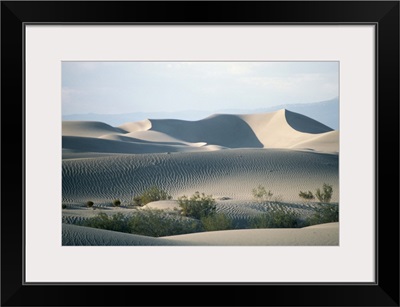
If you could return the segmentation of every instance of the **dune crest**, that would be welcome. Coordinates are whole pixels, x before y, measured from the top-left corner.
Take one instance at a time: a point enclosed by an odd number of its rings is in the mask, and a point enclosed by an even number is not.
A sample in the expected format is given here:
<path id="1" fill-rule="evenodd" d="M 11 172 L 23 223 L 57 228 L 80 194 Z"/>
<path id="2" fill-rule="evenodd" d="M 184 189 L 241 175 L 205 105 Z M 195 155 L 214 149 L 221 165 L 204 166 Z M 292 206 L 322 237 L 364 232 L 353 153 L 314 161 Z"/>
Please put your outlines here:
<path id="1" fill-rule="evenodd" d="M 207 232 L 161 237 L 157 238 L 133 234 L 122 233 L 108 230 L 98 229 L 66 224 L 62 224 L 62 239 L 63 245 L 70 245 L 125 246 L 133 245 L 152 246 L 212 246 L 308 246 L 339 245 L 339 223 L 329 223 L 297 229 L 288 228 L 286 229 L 256 229 L 234 230 Z"/>
<path id="2" fill-rule="evenodd" d="M 145 131 L 149 130 L 151 127 L 151 121 L 147 119 L 141 121 L 135 122 L 126 123 L 118 127 L 119 128 L 128 132 Z"/>
<path id="3" fill-rule="evenodd" d="M 218 115 L 214 115 L 198 121 L 188 121 L 167 119 L 159 120 L 151 120 L 152 124 L 151 130 L 161 132 L 182 140 L 193 143 L 202 142 L 209 144 L 222 146 L 230 148 L 262 148 L 262 145 L 254 133 L 250 126 L 237 115 L 220 114 Z"/>
<path id="4" fill-rule="evenodd" d="M 63 148 L 79 152 L 136 153 L 177 152 L 218 150 L 224 148 L 272 148 L 305 150 L 321 152 L 337 153 L 339 149 L 339 132 L 332 129 L 306 116 L 283 109 L 275 112 L 259 114 L 244 114 L 240 115 L 226 114 L 215 114 L 198 121 L 190 121 L 171 119 L 148 119 L 137 122 L 127 123 L 115 128 L 101 122 L 63 122 Z M 80 138 L 91 138 L 86 140 Z M 105 142 L 107 140 L 114 143 Z"/>
<path id="5" fill-rule="evenodd" d="M 275 112 L 260 114 L 253 114 L 239 115 L 252 129 L 265 148 L 291 148 L 306 149 L 318 151 L 338 152 L 339 133 L 336 134 L 337 138 L 333 140 L 337 145 L 327 147 L 321 146 L 318 141 L 318 138 L 333 131 L 332 129 L 312 119 L 297 113 L 296 113 L 283 109 Z M 307 146 L 299 146 L 303 143 L 307 143 Z"/>
<path id="6" fill-rule="evenodd" d="M 101 136 L 105 134 L 116 133 L 126 133 L 127 131 L 122 128 L 116 128 L 109 125 L 101 122 L 91 121 L 62 121 L 62 136 L 70 136 L 93 137 L 97 137 Z"/>

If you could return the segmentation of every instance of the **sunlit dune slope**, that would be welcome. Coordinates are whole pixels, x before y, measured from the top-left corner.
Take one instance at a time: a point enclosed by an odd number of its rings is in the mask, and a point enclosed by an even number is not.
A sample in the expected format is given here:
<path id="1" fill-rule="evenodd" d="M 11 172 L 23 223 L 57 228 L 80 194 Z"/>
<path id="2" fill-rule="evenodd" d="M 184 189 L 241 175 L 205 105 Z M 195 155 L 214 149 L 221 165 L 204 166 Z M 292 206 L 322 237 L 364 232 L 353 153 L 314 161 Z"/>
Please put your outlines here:
<path id="1" fill-rule="evenodd" d="M 335 245 L 339 244 L 339 223 L 329 223 L 298 229 L 250 229 L 206 232 L 156 238 L 138 235 L 91 228 L 65 224 L 62 225 L 62 241 L 63 245 L 96 245 L 115 246 L 128 245 L 164 246 L 168 245 L 205 246 L 312 246 Z"/>
<path id="2" fill-rule="evenodd" d="M 86 152 L 115 153 L 143 153 L 215 150 L 229 148 L 273 148 L 298 149 L 325 152 L 339 152 L 339 133 L 324 125 L 312 119 L 297 113 L 283 109 L 272 113 L 239 115 L 225 114 L 216 114 L 198 121 L 189 121 L 170 119 L 147 119 L 139 122 L 127 123 L 116 128 L 97 122 L 63 122 L 63 148 L 78 153 Z"/>

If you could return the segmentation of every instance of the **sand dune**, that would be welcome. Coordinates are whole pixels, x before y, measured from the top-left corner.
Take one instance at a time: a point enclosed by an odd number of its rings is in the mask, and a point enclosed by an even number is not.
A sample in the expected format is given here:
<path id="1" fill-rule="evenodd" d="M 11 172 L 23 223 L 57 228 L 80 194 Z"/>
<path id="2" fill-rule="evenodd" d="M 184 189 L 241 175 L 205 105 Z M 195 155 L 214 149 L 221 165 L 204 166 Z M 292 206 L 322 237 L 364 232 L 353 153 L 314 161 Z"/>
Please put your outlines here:
<path id="1" fill-rule="evenodd" d="M 339 139 L 339 131 L 332 131 L 325 133 L 316 135 L 298 143 L 289 148 L 298 149 L 312 150 L 322 152 L 339 152 L 338 138 Z"/>
<path id="2" fill-rule="evenodd" d="M 129 122 L 119 126 L 119 128 L 125 131 L 129 132 L 146 131 L 150 129 L 152 125 L 150 121 L 151 120 L 146 119 L 141 121 L 135 122 Z"/>
<path id="3" fill-rule="evenodd" d="M 125 153 L 135 153 L 133 154 L 164 152 L 216 150 L 227 148 L 280 148 L 287 149 L 291 148 L 323 152 L 339 152 L 339 133 L 312 119 L 302 115 L 282 109 L 275 112 L 260 114 L 232 115 L 228 114 L 216 114 L 198 121 L 189 121 L 169 119 L 147 120 L 125 124 L 115 128 L 99 122 L 63 122 L 63 148 L 72 150 L 76 152 Z M 80 139 L 82 136 L 90 139 Z M 114 141 L 110 143 L 105 140 Z"/>
<path id="4" fill-rule="evenodd" d="M 128 132 L 120 128 L 115 128 L 104 123 L 92 121 L 62 121 L 62 136 L 71 136 L 94 137 L 98 137 L 110 133 L 125 133 Z"/>
<path id="5" fill-rule="evenodd" d="M 201 145 L 197 144 L 192 145 L 175 143 L 151 142 L 147 141 L 137 140 L 129 138 L 129 141 L 121 140 L 121 135 L 106 135 L 106 137 L 95 138 L 87 137 L 65 136 L 62 137 L 63 148 L 76 153 L 112 153 L 129 154 L 159 153 L 180 152 L 203 151 L 217 150 L 222 148 L 214 145 L 208 146 L 202 143 Z M 81 157 L 81 154 L 72 155 L 72 158 L 77 158 Z"/>
<path id="6" fill-rule="evenodd" d="M 160 200 L 162 201 L 157 201 L 151 202 L 142 207 L 142 208 L 146 209 L 147 208 L 157 209 L 166 210 L 170 210 L 179 209 L 179 206 L 177 201 L 175 200 Z"/>
<path id="7" fill-rule="evenodd" d="M 136 246 L 144 245 L 142 246 L 157 245 L 185 245 L 184 243 L 180 244 L 178 239 L 176 242 L 156 238 L 138 235 L 124 233 L 92 228 L 66 224 L 62 224 L 62 245 L 65 246 L 129 246 L 135 245 Z"/>
<path id="8" fill-rule="evenodd" d="M 231 230 L 188 234 L 166 237 L 162 238 L 171 241 L 176 240 L 179 245 L 185 242 L 189 245 L 204 245 L 233 246 L 237 245 L 244 246 L 303 246 L 316 245 L 320 246 L 329 245 L 339 245 L 339 223 L 330 223 L 328 224 L 316 225 L 311 227 L 307 227 L 298 229 L 251 229 Z"/>
<path id="9" fill-rule="evenodd" d="M 332 140 L 334 144 L 330 146 L 324 146 L 325 144 L 318 142 L 317 137 L 322 137 L 327 134 L 331 134 L 332 129 L 312 119 L 296 113 L 285 110 L 281 110 L 272 113 L 262 114 L 241 115 L 239 116 L 251 126 L 255 134 L 262 144 L 264 148 L 294 148 L 312 150 L 324 152 L 338 152 L 339 133 L 335 134 L 336 139 Z M 307 146 L 302 146 L 301 143 L 307 143 Z"/>
<path id="10" fill-rule="evenodd" d="M 84 204 L 88 199 L 100 204 L 107 203 L 118 197 L 125 203 L 131 202 L 133 196 L 154 185 L 167 190 L 174 198 L 184 195 L 191 195 L 196 191 L 204 192 L 217 197 L 227 197 L 237 200 L 249 200 L 253 199 L 251 190 L 260 184 L 265 186 L 273 192 L 275 197 L 281 197 L 283 201 L 299 201 L 298 191 L 314 191 L 325 182 L 333 185 L 334 192 L 332 201 L 338 201 L 338 155 L 318 153 L 303 151 L 272 149 L 232 149 L 203 152 L 133 155 L 115 155 L 107 157 L 103 157 L 69 160 L 64 160 L 62 164 L 62 195 L 64 203 L 77 203 Z"/>
<path id="11" fill-rule="evenodd" d="M 110 134 L 104 135 L 99 138 L 106 139 L 118 141 L 129 142 L 133 142 L 146 144 L 173 145 L 183 145 L 187 146 L 200 147 L 208 144 L 204 142 L 192 143 L 186 142 L 157 131 L 137 131 L 132 133 L 122 134 Z"/>
<path id="12" fill-rule="evenodd" d="M 173 137 L 170 135 L 157 131 L 150 130 L 148 131 L 138 131 L 127 134 L 127 136 L 135 138 L 144 141 L 154 142 L 161 143 L 170 143 L 183 144 L 191 146 L 200 147 L 208 144 L 205 142 L 195 142 L 197 143 L 190 142 L 186 142 L 177 138 Z"/>
<path id="13" fill-rule="evenodd" d="M 157 245 L 162 246 L 171 245 L 182 246 L 180 245 L 193 246 L 314 246 L 335 245 L 339 244 L 339 223 L 330 223 L 298 229 L 255 229 L 235 230 L 206 232 L 156 238 L 138 235 L 122 233 L 99 229 L 63 224 L 62 239 L 63 245 L 106 245 L 110 246 L 131 245 Z"/>
<path id="14" fill-rule="evenodd" d="M 230 148 L 262 148 L 263 146 L 257 138 L 250 126 L 237 115 L 214 115 L 199 121 L 189 121 L 164 119 L 160 120 L 151 120 L 152 125 L 151 130 L 158 131 L 170 135 L 187 142 L 205 142 L 208 144 L 218 145 Z"/>

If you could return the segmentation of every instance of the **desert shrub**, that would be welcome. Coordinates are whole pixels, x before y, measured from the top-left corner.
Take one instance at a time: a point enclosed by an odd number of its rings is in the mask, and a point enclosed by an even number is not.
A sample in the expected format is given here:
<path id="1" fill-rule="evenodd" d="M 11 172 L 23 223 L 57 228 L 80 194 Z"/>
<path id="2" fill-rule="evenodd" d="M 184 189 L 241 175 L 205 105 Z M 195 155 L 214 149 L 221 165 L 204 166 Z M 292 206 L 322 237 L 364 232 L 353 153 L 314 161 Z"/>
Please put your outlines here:
<path id="1" fill-rule="evenodd" d="M 301 227 L 302 223 L 297 214 L 291 211 L 287 212 L 280 210 L 275 211 L 271 211 L 253 218 L 250 223 L 251 228 L 294 228 Z"/>
<path id="2" fill-rule="evenodd" d="M 160 209 L 146 209 L 133 214 L 129 221 L 130 232 L 136 234 L 155 237 L 167 236 L 183 234 L 204 231 L 198 220 L 188 219 L 182 217 L 170 216 Z"/>
<path id="3" fill-rule="evenodd" d="M 204 231 L 204 229 L 199 220 L 190 219 L 179 216 L 170 216 L 163 211 L 158 209 L 147 209 L 137 212 L 131 216 L 127 216 L 120 213 L 114 214 L 110 216 L 104 213 L 99 213 L 97 216 L 81 221 L 78 225 L 95 228 L 121 232 L 130 233 L 155 237 L 176 235 Z"/>
<path id="4" fill-rule="evenodd" d="M 317 189 L 315 195 L 318 200 L 322 203 L 329 203 L 331 199 L 333 192 L 333 190 L 332 185 L 331 185 L 324 183 L 322 188 L 322 192 L 320 188 Z"/>
<path id="5" fill-rule="evenodd" d="M 232 222 L 225 214 L 219 213 L 217 213 L 212 215 L 206 216 L 201 217 L 201 221 L 205 231 L 228 230 L 233 228 L 232 223 Z"/>
<path id="6" fill-rule="evenodd" d="M 252 193 L 255 198 L 259 201 L 268 200 L 270 200 L 273 195 L 274 194 L 270 191 L 271 190 L 267 191 L 264 186 L 259 185 L 257 188 L 252 189 Z"/>
<path id="7" fill-rule="evenodd" d="M 94 203 L 93 201 L 87 201 L 86 204 L 86 206 L 90 208 L 93 207 Z"/>
<path id="8" fill-rule="evenodd" d="M 306 192 L 300 191 L 299 196 L 301 198 L 305 200 L 311 200 L 315 199 L 315 198 L 312 192 L 310 191 Z"/>
<path id="9" fill-rule="evenodd" d="M 339 208 L 338 204 L 323 204 L 316 208 L 314 214 L 306 220 L 308 226 L 309 225 L 313 225 L 327 223 L 334 222 L 338 222 L 339 220 Z"/>
<path id="10" fill-rule="evenodd" d="M 104 213 L 98 213 L 96 217 L 89 218 L 81 222 L 81 225 L 84 226 L 96 228 L 109 230 L 121 232 L 130 232 L 129 219 L 121 213 L 113 214 L 115 215 L 109 216 Z"/>
<path id="11" fill-rule="evenodd" d="M 67 205 L 66 204 L 62 204 L 62 209 L 66 209 L 67 207 Z"/>
<path id="12" fill-rule="evenodd" d="M 150 202 L 154 201 L 163 200 L 168 200 L 172 199 L 172 196 L 170 195 L 165 191 L 155 186 L 154 186 L 152 187 L 151 187 L 140 195 L 134 197 L 133 200 L 135 204 L 139 206 L 143 206 Z"/>
<path id="13" fill-rule="evenodd" d="M 121 201 L 119 199 L 115 199 L 115 201 L 114 199 L 112 203 L 114 207 L 119 207 L 121 205 Z"/>
<path id="14" fill-rule="evenodd" d="M 141 196 L 135 196 L 133 199 L 134 204 L 138 206 L 141 206 L 142 204 L 141 200 Z"/>
<path id="15" fill-rule="evenodd" d="M 216 203 L 214 198 L 210 195 L 205 195 L 204 193 L 200 194 L 199 192 L 195 192 L 190 198 L 183 196 L 178 198 L 178 204 L 182 210 L 181 212 L 183 216 L 191 217 L 194 218 L 199 219 L 203 217 L 208 216 L 215 214 L 216 210 Z"/>

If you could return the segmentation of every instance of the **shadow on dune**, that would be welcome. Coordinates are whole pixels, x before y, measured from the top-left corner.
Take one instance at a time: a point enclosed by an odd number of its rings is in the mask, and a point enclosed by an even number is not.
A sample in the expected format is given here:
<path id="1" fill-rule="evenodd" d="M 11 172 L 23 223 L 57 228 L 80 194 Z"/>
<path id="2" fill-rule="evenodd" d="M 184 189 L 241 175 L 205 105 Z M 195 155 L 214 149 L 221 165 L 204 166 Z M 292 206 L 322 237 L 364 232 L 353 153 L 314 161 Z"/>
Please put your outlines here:
<path id="1" fill-rule="evenodd" d="M 242 119 L 234 115 L 223 114 L 211 116 L 202 120 L 193 122 L 189 121 L 168 119 L 150 120 L 152 124 L 151 130 L 161 132 L 172 136 L 178 139 L 188 142 L 205 142 L 208 144 L 218 145 L 230 148 L 263 148 L 264 146 L 259 140 L 250 126 Z"/>
<path id="2" fill-rule="evenodd" d="M 62 121 L 62 135 L 67 136 L 86 136 L 97 137 L 105 134 L 114 133 L 127 133 L 127 131 L 123 129 L 117 127 L 113 127 L 105 123 L 93 121 Z"/>
<path id="3" fill-rule="evenodd" d="M 67 136 L 62 136 L 62 147 L 79 152 L 111 153 L 129 154 L 130 153 L 150 153 L 171 152 L 182 151 L 186 148 L 190 148 L 188 146 L 168 145 L 161 144 L 148 142 L 126 142 L 122 141 L 105 139 L 97 138 L 83 137 Z"/>
<path id="4" fill-rule="evenodd" d="M 329 127 L 321 123 L 303 115 L 286 110 L 285 111 L 285 115 L 287 123 L 295 130 L 305 133 L 315 134 L 328 132 L 334 130 Z"/>

